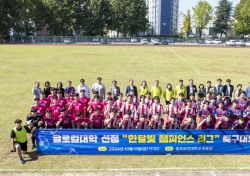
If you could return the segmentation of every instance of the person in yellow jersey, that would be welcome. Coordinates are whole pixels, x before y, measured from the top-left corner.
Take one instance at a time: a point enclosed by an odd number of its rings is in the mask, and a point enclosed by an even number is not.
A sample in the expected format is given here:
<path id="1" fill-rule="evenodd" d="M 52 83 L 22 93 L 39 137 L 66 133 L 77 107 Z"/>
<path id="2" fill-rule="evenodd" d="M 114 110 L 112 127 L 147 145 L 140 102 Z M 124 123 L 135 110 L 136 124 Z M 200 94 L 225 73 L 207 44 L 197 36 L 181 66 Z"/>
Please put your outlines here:
<path id="1" fill-rule="evenodd" d="M 19 157 L 20 163 L 23 164 L 25 163 L 25 161 L 22 156 L 22 152 L 23 154 L 27 154 L 27 133 L 33 133 L 36 128 L 35 126 L 31 131 L 27 126 L 23 125 L 22 124 L 22 120 L 18 119 L 17 119 L 13 122 L 17 125 L 11 130 L 10 138 L 13 139 L 13 150 L 12 148 L 11 152 L 16 152 Z"/>
<path id="2" fill-rule="evenodd" d="M 176 86 L 175 93 L 175 97 L 178 98 L 179 94 L 179 93 L 183 93 L 184 97 L 185 100 L 187 97 L 187 90 L 185 86 L 183 84 L 183 80 L 181 79 L 179 80 L 179 84 L 180 85 Z"/>
<path id="3" fill-rule="evenodd" d="M 150 91 L 147 85 L 147 83 L 144 79 L 144 81 L 142 81 L 141 86 L 139 89 L 139 96 L 144 95 L 145 96 L 147 92 L 151 92 Z"/>
<path id="4" fill-rule="evenodd" d="M 162 89 L 159 85 L 159 81 L 157 80 L 155 80 L 155 84 L 151 89 L 151 97 L 153 98 L 157 96 L 157 98 L 158 96 L 160 100 L 162 93 Z"/>
<path id="5" fill-rule="evenodd" d="M 171 98 L 175 97 L 175 92 L 172 88 L 172 85 L 169 83 L 168 83 L 166 88 L 163 92 L 163 96 L 165 100 L 166 104 L 166 105 L 170 104 L 170 102 Z"/>

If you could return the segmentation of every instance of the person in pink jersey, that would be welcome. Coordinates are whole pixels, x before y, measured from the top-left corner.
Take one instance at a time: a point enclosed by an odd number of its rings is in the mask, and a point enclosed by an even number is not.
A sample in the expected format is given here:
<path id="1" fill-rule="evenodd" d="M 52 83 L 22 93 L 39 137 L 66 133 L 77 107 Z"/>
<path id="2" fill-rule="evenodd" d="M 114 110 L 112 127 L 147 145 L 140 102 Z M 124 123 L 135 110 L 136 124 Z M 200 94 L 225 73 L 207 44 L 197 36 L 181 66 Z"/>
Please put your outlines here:
<path id="1" fill-rule="evenodd" d="M 48 98 L 46 98 L 46 96 L 45 92 L 41 92 L 40 97 L 40 103 L 45 109 L 45 110 L 49 109 L 51 102 L 52 101 Z"/>
<path id="2" fill-rule="evenodd" d="M 167 114 L 167 118 L 169 121 L 172 114 L 177 114 L 178 110 L 178 109 L 175 103 L 175 99 L 173 96 L 170 100 L 170 105 L 169 103 L 166 107 L 166 109 L 165 113 Z"/>
<path id="3" fill-rule="evenodd" d="M 52 104 L 49 109 L 52 113 L 52 115 L 55 119 L 56 117 L 56 120 L 59 120 L 60 110 L 61 108 L 58 104 L 58 102 L 57 99 L 58 101 L 57 97 L 54 97 L 52 100 Z"/>
<path id="4" fill-rule="evenodd" d="M 142 114 L 141 113 L 140 118 L 137 122 L 136 125 L 136 129 L 148 129 L 149 121 L 146 114 Z"/>
<path id="5" fill-rule="evenodd" d="M 183 121 L 181 125 L 180 126 L 181 129 L 186 129 L 184 130 L 189 129 L 196 129 L 197 128 L 197 124 L 195 118 L 197 117 L 191 114 L 189 114 L 189 116 L 185 119 Z"/>
<path id="6" fill-rule="evenodd" d="M 117 114 L 117 109 L 115 108 L 113 108 L 112 111 L 106 114 L 105 117 L 104 125 L 106 129 L 117 129 L 119 128 L 119 124 L 120 120 L 118 112 Z"/>
<path id="7" fill-rule="evenodd" d="M 166 129 L 179 129 L 180 127 L 180 123 L 177 119 L 177 114 L 172 114 L 169 121 L 168 119 L 166 122 Z"/>
<path id="8" fill-rule="evenodd" d="M 112 96 L 111 92 L 107 92 L 107 96 L 105 100 L 103 102 L 103 106 L 107 105 L 110 98 L 112 98 Z M 112 104 L 114 104 L 114 99 L 112 99 Z"/>
<path id="9" fill-rule="evenodd" d="M 52 101 L 53 98 L 57 97 L 56 93 L 57 89 L 52 87 L 50 89 L 51 94 L 47 96 L 49 97 L 48 98 Z"/>
<path id="10" fill-rule="evenodd" d="M 189 99 L 187 102 L 187 105 L 185 106 L 184 113 L 184 120 L 188 118 L 190 116 L 188 115 L 196 116 L 196 114 L 193 108 L 192 104 L 192 100 Z"/>
<path id="11" fill-rule="evenodd" d="M 99 110 L 98 107 L 95 107 L 94 109 L 94 113 L 90 115 L 91 128 L 96 129 L 103 129 L 104 125 L 104 116 L 102 114 L 101 115 Z"/>
<path id="12" fill-rule="evenodd" d="M 58 105 L 61 107 L 66 107 L 67 101 L 65 99 L 65 97 L 64 99 L 62 95 L 64 94 L 59 90 L 57 91 Z"/>
<path id="13" fill-rule="evenodd" d="M 102 104 L 103 102 L 104 101 L 100 99 L 99 92 L 97 91 L 93 91 L 93 97 L 90 99 L 89 104 L 90 106 L 90 104 L 95 102 L 95 97 L 99 96 L 97 97 L 99 97 L 98 103 Z"/>
<path id="14" fill-rule="evenodd" d="M 72 109 L 69 109 L 70 106 L 74 100 L 74 97 L 70 97 L 69 93 L 68 92 L 64 92 L 65 98 L 64 98 L 66 101 L 66 106 L 65 106 L 67 110 L 68 115 L 69 114 L 72 114 Z"/>
<path id="15" fill-rule="evenodd" d="M 147 116 L 146 117 L 148 120 L 149 118 L 149 112 L 150 110 L 148 106 L 145 101 L 145 95 L 141 95 L 140 98 L 140 102 L 138 106 L 137 113 L 137 117 L 136 121 L 138 121 L 141 117 L 142 114 Z"/>
<path id="16" fill-rule="evenodd" d="M 97 108 L 99 109 L 99 113 L 101 113 L 102 115 L 103 111 L 103 104 L 99 101 L 100 99 L 99 100 L 99 95 L 95 95 L 94 100 L 93 102 L 90 102 L 90 104 L 87 110 L 89 113 L 89 114 L 93 114 L 94 113 L 94 109 Z"/>
<path id="17" fill-rule="evenodd" d="M 67 108 L 62 108 L 60 109 L 61 115 L 59 115 L 58 119 L 59 119 L 56 126 L 58 127 L 56 128 L 65 129 L 71 129 L 73 124 L 73 123 L 74 120 L 70 114 L 67 114 L 66 109 Z"/>
<path id="18" fill-rule="evenodd" d="M 134 127 L 134 119 L 130 116 L 132 115 L 132 111 L 130 110 L 126 110 L 126 112 L 119 124 L 119 128 L 124 129 L 133 129 Z"/>
<path id="19" fill-rule="evenodd" d="M 81 89 L 83 90 L 80 90 L 79 96 L 80 98 L 80 102 L 81 100 L 84 104 L 84 107 L 87 109 L 90 99 L 91 98 L 87 98 L 85 95 L 85 90 Z"/>
<path id="20" fill-rule="evenodd" d="M 164 124 L 164 119 L 162 118 L 160 118 L 160 113 L 158 112 L 154 114 L 151 119 L 148 126 L 150 130 L 151 129 L 162 129 Z"/>
<path id="21" fill-rule="evenodd" d="M 76 114 L 77 112 L 81 112 L 85 117 L 86 111 L 86 109 L 84 107 L 84 103 L 80 101 L 79 96 L 79 94 L 77 93 L 74 94 L 74 99 L 75 99 L 71 104 L 69 107 L 69 111 L 70 109 L 72 113 L 72 117 L 75 119 L 77 117 Z"/>
<path id="22" fill-rule="evenodd" d="M 128 109 L 129 110 L 131 111 L 131 117 L 133 120 L 137 118 L 136 110 L 136 106 L 134 105 L 133 100 L 131 95 L 128 95 L 126 99 L 126 102 L 125 102 L 120 110 L 122 112 L 123 118 L 126 113 Z"/>
<path id="23" fill-rule="evenodd" d="M 43 123 L 44 124 L 44 128 L 47 129 L 51 129 L 56 128 L 56 126 L 57 120 L 53 117 L 52 116 L 51 110 L 47 109 L 49 110 L 46 110 L 46 114 L 39 123 L 40 123 L 40 125 L 41 127 Z"/>
<path id="24" fill-rule="evenodd" d="M 37 109 L 37 113 L 41 114 L 43 117 L 45 115 L 45 111 L 46 111 L 45 107 L 40 104 L 40 99 L 38 98 L 34 98 L 34 105 L 31 106 L 31 108 L 33 108 Z"/>
<path id="25" fill-rule="evenodd" d="M 90 121 L 88 117 L 84 116 L 83 115 L 81 112 L 77 112 L 76 115 L 77 117 L 73 120 L 72 127 L 73 125 L 73 129 L 87 129 L 89 127 L 90 123 Z"/>
<path id="26" fill-rule="evenodd" d="M 105 105 L 104 106 L 104 110 L 103 108 L 104 114 L 105 117 L 106 115 L 107 114 L 112 112 L 112 109 L 117 109 L 116 105 L 112 102 L 114 102 L 112 98 L 110 96 L 107 100 L 107 104 Z"/>
<path id="27" fill-rule="evenodd" d="M 155 96 L 154 98 L 154 102 L 151 106 L 150 108 L 150 112 L 152 116 L 155 116 L 156 113 L 160 113 L 160 118 L 163 118 L 163 110 L 164 112 L 162 104 L 161 105 L 160 100 L 158 96 Z"/>

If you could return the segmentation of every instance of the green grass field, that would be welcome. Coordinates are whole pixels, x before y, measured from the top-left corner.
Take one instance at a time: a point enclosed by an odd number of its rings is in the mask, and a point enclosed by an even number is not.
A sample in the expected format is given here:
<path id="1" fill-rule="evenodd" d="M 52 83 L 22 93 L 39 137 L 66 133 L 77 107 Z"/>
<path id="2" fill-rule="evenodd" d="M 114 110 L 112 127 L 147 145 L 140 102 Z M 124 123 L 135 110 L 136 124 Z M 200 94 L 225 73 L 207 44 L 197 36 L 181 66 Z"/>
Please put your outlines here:
<path id="1" fill-rule="evenodd" d="M 9 134 L 14 125 L 13 121 L 17 118 L 25 119 L 32 101 L 31 89 L 36 81 L 40 81 L 42 88 L 45 81 L 49 80 L 54 87 L 58 81 L 62 81 L 66 85 L 67 81 L 72 80 L 74 87 L 78 86 L 80 78 L 84 78 L 86 83 L 90 86 L 95 82 L 97 76 L 101 76 L 107 88 L 111 87 L 111 81 L 115 79 L 124 92 L 129 79 L 133 78 L 138 87 L 142 80 L 146 80 L 150 88 L 156 79 L 160 80 L 160 86 L 165 88 L 168 82 L 177 85 L 179 79 L 183 79 L 186 85 L 191 77 L 197 86 L 200 83 L 205 84 L 207 80 L 211 80 L 214 85 L 217 79 L 221 77 L 225 84 L 225 79 L 230 78 L 235 86 L 242 82 L 244 90 L 249 83 L 250 67 L 250 49 L 244 48 L 223 48 L 169 47 L 157 47 L 147 46 L 143 47 L 133 46 L 52 46 L 21 46 L 12 45 L 8 46 L 0 46 L 0 116 L 1 120 L 0 131 L 1 129 L 0 140 L 1 146 L 0 151 L 1 155 L 0 160 L 0 172 L 79 172 L 84 169 L 103 172 L 106 169 L 125 169 L 119 171 L 131 171 L 131 168 L 138 168 L 138 172 L 146 168 L 150 168 L 155 171 L 158 167 L 173 170 L 250 170 L 250 155 L 175 155 L 166 157 L 161 155 L 143 156 L 71 156 L 67 155 L 61 156 L 40 156 L 37 158 L 34 153 L 31 153 L 31 159 L 28 155 L 24 158 L 31 161 L 22 166 L 14 154 L 10 153 L 11 145 Z"/>

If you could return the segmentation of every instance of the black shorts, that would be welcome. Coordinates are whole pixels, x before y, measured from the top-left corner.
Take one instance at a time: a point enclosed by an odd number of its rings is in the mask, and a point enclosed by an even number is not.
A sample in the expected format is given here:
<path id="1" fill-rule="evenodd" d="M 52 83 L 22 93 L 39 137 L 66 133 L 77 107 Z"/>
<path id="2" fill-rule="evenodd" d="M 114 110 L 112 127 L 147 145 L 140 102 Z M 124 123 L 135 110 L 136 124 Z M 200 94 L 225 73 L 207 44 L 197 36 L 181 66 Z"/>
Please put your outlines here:
<path id="1" fill-rule="evenodd" d="M 23 143 L 21 143 L 17 141 L 14 142 L 14 146 L 17 144 L 19 144 L 22 151 L 27 151 L 27 141 Z"/>

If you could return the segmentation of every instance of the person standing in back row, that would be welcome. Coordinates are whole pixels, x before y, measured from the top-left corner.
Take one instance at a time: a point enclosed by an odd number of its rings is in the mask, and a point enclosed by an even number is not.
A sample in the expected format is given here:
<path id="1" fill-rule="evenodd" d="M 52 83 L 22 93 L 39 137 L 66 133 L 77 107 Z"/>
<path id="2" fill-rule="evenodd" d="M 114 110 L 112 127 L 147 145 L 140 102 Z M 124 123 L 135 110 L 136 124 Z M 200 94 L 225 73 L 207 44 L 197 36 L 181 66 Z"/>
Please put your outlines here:
<path id="1" fill-rule="evenodd" d="M 86 98 L 90 98 L 90 92 L 89 87 L 85 84 L 85 80 L 84 79 L 80 79 L 80 84 L 77 88 L 77 93 L 80 93 L 81 90 L 85 90 L 85 94 Z"/>
<path id="2" fill-rule="evenodd" d="M 157 98 L 158 96 L 160 100 L 162 93 L 162 89 L 159 85 L 159 80 L 155 80 L 155 84 L 151 89 L 151 98 L 153 98 L 157 96 Z"/>
<path id="3" fill-rule="evenodd" d="M 93 93 L 93 92 L 97 91 L 99 93 L 99 97 L 102 101 L 105 100 L 105 95 L 106 89 L 105 91 L 105 86 L 101 83 L 102 79 L 101 77 L 97 77 L 97 82 L 93 84 L 92 89 L 92 95 Z M 94 98 L 94 95 L 93 96 Z"/>
<path id="4" fill-rule="evenodd" d="M 223 85 L 220 83 L 222 83 L 222 79 L 218 78 L 220 79 L 217 79 L 217 83 L 218 84 L 214 85 L 214 97 L 216 98 L 218 94 L 222 94 L 223 92 Z"/>
<path id="5" fill-rule="evenodd" d="M 229 79 L 226 80 L 227 84 L 225 86 L 224 84 L 223 91 L 224 96 L 228 96 L 232 98 L 234 89 L 234 87 L 235 86 L 231 85 L 231 80 Z"/>
<path id="6" fill-rule="evenodd" d="M 134 86 L 134 82 L 131 78 L 131 80 L 129 80 L 129 86 L 127 86 L 126 91 L 126 96 L 129 95 L 130 91 L 133 90 L 134 91 L 134 95 L 137 97 L 138 97 L 138 93 L 137 88 L 138 87 Z"/>
<path id="7" fill-rule="evenodd" d="M 189 81 L 189 85 L 186 87 L 187 91 L 187 98 L 190 99 L 190 94 L 192 93 L 195 97 L 195 95 L 197 92 L 196 84 L 195 86 L 193 83 L 193 79 L 190 79 Z"/>

